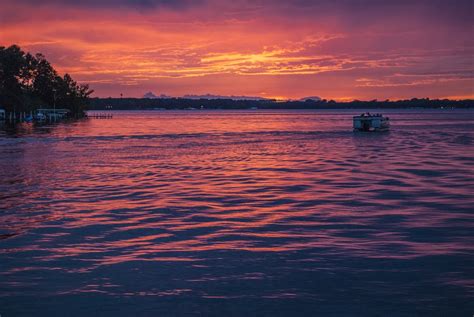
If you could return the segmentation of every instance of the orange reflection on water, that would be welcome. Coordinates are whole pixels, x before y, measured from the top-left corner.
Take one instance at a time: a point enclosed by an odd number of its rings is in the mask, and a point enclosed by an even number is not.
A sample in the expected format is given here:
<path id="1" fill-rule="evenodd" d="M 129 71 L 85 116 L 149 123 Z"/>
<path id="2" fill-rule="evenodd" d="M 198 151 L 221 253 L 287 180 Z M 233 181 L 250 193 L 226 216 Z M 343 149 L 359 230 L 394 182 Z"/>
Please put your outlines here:
<path id="1" fill-rule="evenodd" d="M 351 115 L 304 112 L 171 112 L 117 112 L 112 120 L 89 120 L 70 125 L 61 125 L 36 138 L 34 142 L 10 145 L 19 149 L 21 158 L 14 161 L 22 175 L 23 191 L 10 197 L 5 206 L 16 206 L 17 212 L 6 216 L 13 228 L 42 228 L 46 232 L 32 244 L 4 250 L 3 253 L 42 252 L 33 258 L 38 261 L 78 259 L 84 263 L 83 271 L 134 261 L 205 261 L 203 254 L 216 251 L 265 253 L 324 250 L 325 254 L 369 258 L 405 259 L 472 251 L 466 240 L 422 236 L 424 229 L 436 230 L 467 218 L 468 201 L 453 200 L 453 196 L 468 197 L 468 191 L 459 186 L 471 182 L 465 178 L 466 165 L 462 161 L 453 163 L 450 158 L 463 155 L 463 146 L 431 147 L 425 139 L 437 137 L 427 132 L 422 138 L 417 134 L 399 136 L 397 132 L 381 135 L 357 135 L 348 130 Z M 27 214 L 32 220 L 26 227 L 19 223 Z M 445 212 L 448 206 L 456 206 L 455 211 Z"/>

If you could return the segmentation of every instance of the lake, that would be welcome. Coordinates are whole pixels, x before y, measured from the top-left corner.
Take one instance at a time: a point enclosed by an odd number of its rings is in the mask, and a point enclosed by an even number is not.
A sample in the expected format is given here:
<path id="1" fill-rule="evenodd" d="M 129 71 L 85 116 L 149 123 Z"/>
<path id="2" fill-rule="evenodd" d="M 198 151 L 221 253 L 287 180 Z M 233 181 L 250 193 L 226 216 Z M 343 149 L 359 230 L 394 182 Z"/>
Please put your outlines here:
<path id="1" fill-rule="evenodd" d="M 0 129 L 0 316 L 420 316 L 471 316 L 474 312 L 474 178 L 474 110 L 412 110 L 383 110 L 392 120 L 392 130 L 386 133 L 352 133 L 352 116 L 361 112 L 352 110 L 330 111 L 115 111 L 111 120 L 90 119 L 73 123 L 36 127 L 26 124 Z"/>

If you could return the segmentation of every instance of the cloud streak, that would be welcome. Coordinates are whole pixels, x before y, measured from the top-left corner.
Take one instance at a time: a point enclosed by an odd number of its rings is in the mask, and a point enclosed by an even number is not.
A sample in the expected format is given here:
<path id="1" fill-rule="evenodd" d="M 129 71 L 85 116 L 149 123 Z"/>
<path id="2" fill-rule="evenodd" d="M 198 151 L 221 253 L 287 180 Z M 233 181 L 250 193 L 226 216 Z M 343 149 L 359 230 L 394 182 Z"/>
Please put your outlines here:
<path id="1" fill-rule="evenodd" d="M 472 2 L 461 0 L 454 5 L 449 1 L 404 1 L 347 0 L 329 1 L 206 0 L 198 1 L 64 1 L 46 0 L 37 6 L 30 0 L 4 0 L 0 5 L 0 45 L 18 44 L 32 52 L 43 52 L 63 72 L 69 72 L 80 81 L 91 83 L 99 96 L 115 96 L 121 93 L 131 96 L 141 96 L 146 90 L 175 95 L 212 93 L 224 95 L 260 95 L 265 97 L 278 96 L 295 98 L 306 95 L 321 95 L 327 98 L 342 99 L 355 99 L 464 96 L 474 96 L 473 66 L 474 43 L 472 37 Z"/>

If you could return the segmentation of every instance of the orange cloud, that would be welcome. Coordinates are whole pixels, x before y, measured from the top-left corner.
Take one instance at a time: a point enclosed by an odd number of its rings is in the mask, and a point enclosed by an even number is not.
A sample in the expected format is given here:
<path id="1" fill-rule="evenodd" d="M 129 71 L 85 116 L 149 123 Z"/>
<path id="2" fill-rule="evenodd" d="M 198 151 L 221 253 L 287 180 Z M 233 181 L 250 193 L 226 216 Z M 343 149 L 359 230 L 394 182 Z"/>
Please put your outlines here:
<path id="1" fill-rule="evenodd" d="M 366 18 L 366 13 L 353 6 L 329 5 L 319 2 L 303 2 L 299 5 L 276 1 L 273 6 L 264 1 L 253 4 L 243 1 L 230 2 L 224 1 L 177 2 L 171 6 L 159 1 L 136 7 L 129 1 L 120 1 L 118 7 L 102 1 L 79 4 L 61 4 L 55 1 L 45 1 L 42 5 L 34 6 L 27 0 L 5 1 L 0 7 L 0 45 L 10 45 L 15 43 L 32 52 L 43 52 L 61 72 L 68 72 L 81 82 L 90 83 L 98 96 L 116 96 L 122 93 L 127 96 L 140 96 L 149 91 L 171 95 L 200 94 L 280 96 L 291 98 L 314 95 L 335 99 L 356 98 L 360 99 L 457 96 L 473 96 L 473 59 L 474 43 L 465 25 L 473 26 L 471 22 L 438 21 L 436 25 L 424 12 L 431 7 L 427 2 L 405 14 L 403 22 L 394 14 L 387 15 L 386 19 L 361 20 L 357 26 L 351 22 L 357 18 Z"/>

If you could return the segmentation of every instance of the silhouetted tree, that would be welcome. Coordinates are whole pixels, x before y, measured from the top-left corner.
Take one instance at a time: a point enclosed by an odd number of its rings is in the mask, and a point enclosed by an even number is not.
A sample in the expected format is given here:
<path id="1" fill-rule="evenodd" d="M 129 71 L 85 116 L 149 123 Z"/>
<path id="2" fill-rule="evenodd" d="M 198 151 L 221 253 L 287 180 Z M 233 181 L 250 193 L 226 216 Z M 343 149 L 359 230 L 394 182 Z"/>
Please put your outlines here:
<path id="1" fill-rule="evenodd" d="M 34 56 L 21 50 L 19 46 L 13 45 L 7 48 L 0 46 L 0 107 L 5 108 L 8 112 L 17 111 L 22 111 L 26 112 L 34 110 L 40 107 L 51 106 L 55 103 L 59 107 L 68 109 L 75 115 L 82 115 L 88 102 L 89 98 L 93 91 L 89 89 L 89 85 L 81 85 L 74 81 L 69 74 L 65 74 L 64 77 L 59 76 L 57 72 L 41 53 Z"/>

